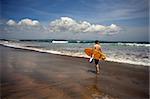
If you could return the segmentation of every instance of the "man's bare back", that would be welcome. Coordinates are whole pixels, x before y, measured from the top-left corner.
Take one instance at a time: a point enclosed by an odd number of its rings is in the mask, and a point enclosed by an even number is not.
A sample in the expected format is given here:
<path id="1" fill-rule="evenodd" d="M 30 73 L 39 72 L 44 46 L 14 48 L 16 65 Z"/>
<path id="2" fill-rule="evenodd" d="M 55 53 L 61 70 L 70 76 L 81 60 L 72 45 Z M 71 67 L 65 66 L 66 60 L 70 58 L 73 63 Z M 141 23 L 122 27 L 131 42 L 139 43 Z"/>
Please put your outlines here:
<path id="1" fill-rule="evenodd" d="M 94 45 L 94 49 L 99 51 L 102 52 L 100 44 L 99 43 Z"/>

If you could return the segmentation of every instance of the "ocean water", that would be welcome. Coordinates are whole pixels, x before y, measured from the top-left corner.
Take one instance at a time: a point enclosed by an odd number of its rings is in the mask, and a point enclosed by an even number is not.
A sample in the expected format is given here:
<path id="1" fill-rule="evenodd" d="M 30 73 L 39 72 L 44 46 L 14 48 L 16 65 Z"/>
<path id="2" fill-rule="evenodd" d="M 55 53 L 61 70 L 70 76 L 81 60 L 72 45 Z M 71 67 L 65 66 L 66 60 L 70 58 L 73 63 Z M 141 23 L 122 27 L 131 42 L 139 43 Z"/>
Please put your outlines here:
<path id="1" fill-rule="evenodd" d="M 46 41 L 48 40 L 42 41 L 38 41 L 40 40 L 34 41 L 21 41 L 17 40 L 19 41 L 0 41 L 0 45 L 1 44 L 5 46 L 13 47 L 18 48 L 29 50 L 33 50 L 41 52 L 51 53 L 56 54 L 60 54 L 72 56 L 83 57 L 89 57 L 84 53 L 84 49 L 86 48 L 93 47 L 94 43 L 86 41 Z M 137 65 L 150 66 L 150 62 L 149 60 L 150 52 L 149 54 L 150 48 L 150 44 L 138 43 L 100 43 L 101 46 L 104 53 L 106 54 L 107 58 L 106 60 L 108 61 L 112 61 L 122 63 L 136 64 Z"/>

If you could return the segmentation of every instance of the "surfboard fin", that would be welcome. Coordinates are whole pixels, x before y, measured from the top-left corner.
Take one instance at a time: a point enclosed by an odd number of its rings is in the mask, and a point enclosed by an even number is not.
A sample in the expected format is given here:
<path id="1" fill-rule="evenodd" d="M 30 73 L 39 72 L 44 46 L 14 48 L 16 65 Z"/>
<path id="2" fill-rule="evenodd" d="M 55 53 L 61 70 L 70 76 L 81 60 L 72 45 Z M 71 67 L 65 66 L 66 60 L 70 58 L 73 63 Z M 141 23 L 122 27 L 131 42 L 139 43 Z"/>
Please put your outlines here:
<path id="1" fill-rule="evenodd" d="M 91 63 L 93 62 L 93 58 L 92 56 L 89 60 L 90 64 Z"/>

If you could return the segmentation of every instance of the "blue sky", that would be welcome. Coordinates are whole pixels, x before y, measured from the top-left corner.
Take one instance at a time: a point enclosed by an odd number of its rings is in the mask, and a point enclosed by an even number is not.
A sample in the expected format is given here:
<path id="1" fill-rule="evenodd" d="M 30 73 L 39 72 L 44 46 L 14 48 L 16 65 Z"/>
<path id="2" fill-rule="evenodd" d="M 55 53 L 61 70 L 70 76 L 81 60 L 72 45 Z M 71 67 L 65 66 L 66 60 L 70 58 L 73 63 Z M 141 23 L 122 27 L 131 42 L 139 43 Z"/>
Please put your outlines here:
<path id="1" fill-rule="evenodd" d="M 1 23 L 7 22 L 7 21 L 11 19 L 15 21 L 16 23 L 24 19 L 38 20 L 42 26 L 47 28 L 51 22 L 57 20 L 61 19 L 61 17 L 65 17 L 70 18 L 80 23 L 80 21 L 85 21 L 91 24 L 97 25 L 110 26 L 113 24 L 119 27 L 121 29 L 115 33 L 111 33 L 114 35 L 104 34 L 100 35 L 98 30 L 93 32 L 95 33 L 81 33 L 84 32 L 78 33 L 74 33 L 71 31 L 58 31 L 61 33 L 51 33 L 47 32 L 41 33 L 37 33 L 37 34 L 33 31 L 29 33 L 24 33 L 30 31 L 20 31 L 21 33 L 18 32 L 13 29 L 14 33 L 7 33 L 7 32 L 2 34 L 1 38 L 6 38 L 27 39 L 32 39 L 29 37 L 33 36 L 36 38 L 42 38 L 40 39 L 49 38 L 60 38 L 64 39 L 66 34 L 68 35 L 67 39 L 77 38 L 82 39 L 91 39 L 110 40 L 115 41 L 113 40 L 134 41 L 148 41 L 148 22 L 149 18 L 148 14 L 149 10 L 148 5 L 148 0 L 1 0 Z M 4 32 L 8 29 L 4 29 L 6 30 L 1 30 Z M 9 27 L 6 24 L 5 28 Z M 113 30 L 109 30 L 109 32 L 111 31 Z M 70 34 L 67 32 L 71 32 Z M 107 32 L 108 30 L 104 31 Z"/>

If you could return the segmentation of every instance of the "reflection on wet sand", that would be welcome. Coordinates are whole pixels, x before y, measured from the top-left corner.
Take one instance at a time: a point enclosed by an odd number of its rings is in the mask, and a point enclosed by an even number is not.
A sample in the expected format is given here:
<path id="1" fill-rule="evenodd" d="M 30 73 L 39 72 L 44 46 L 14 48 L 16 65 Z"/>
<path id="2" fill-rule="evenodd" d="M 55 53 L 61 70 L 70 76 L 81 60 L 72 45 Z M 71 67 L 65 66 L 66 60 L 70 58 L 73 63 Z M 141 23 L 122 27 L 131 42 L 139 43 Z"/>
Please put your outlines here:
<path id="1" fill-rule="evenodd" d="M 89 83 L 91 84 L 87 86 L 87 90 L 89 91 L 91 96 L 92 96 L 93 99 L 117 99 L 115 96 L 115 98 L 109 95 L 104 93 L 101 88 L 100 77 L 100 75 L 95 75 L 95 77 L 93 78 L 87 80 L 89 80 L 93 83 Z"/>

